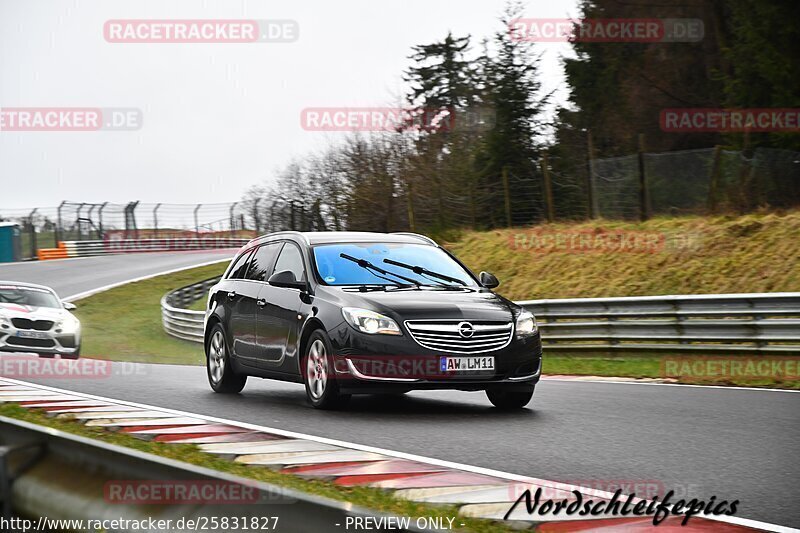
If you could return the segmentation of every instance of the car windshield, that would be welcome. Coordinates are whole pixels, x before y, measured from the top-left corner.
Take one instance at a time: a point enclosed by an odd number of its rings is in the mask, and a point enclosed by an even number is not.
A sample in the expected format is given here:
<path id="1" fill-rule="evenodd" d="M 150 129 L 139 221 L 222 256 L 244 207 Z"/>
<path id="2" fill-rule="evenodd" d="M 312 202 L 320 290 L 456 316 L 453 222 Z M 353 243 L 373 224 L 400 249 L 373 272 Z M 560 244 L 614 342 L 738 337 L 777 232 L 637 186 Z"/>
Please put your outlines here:
<path id="1" fill-rule="evenodd" d="M 58 308 L 62 307 L 60 300 L 50 291 L 43 289 L 28 287 L 24 287 L 4 285 L 0 287 L 0 303 L 53 308 Z"/>
<path id="2" fill-rule="evenodd" d="M 434 246 L 402 243 L 354 243 L 321 245 L 313 247 L 317 273 L 327 285 L 375 285 L 410 284 L 409 280 L 422 285 L 476 286 L 475 282 L 468 272 L 442 250 Z M 361 266 L 352 259 L 367 261 L 379 269 L 393 273 L 387 275 L 368 267 Z M 424 273 L 385 262 L 384 259 L 410 266 L 419 267 L 428 271 Z M 354 258 L 348 260 L 340 254 Z M 403 277 L 391 275 L 396 274 Z"/>

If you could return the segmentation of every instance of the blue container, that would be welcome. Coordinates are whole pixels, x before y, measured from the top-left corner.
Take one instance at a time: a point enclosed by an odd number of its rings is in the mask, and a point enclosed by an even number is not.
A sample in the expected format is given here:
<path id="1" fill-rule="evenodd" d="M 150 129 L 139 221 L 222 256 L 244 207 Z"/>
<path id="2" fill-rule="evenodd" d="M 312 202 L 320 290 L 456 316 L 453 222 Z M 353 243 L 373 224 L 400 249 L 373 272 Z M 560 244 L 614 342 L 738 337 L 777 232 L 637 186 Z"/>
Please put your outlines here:
<path id="1" fill-rule="evenodd" d="M 21 261 L 21 238 L 20 229 L 17 224 L 8 222 L 0 222 L 0 263 L 7 262 Z"/>

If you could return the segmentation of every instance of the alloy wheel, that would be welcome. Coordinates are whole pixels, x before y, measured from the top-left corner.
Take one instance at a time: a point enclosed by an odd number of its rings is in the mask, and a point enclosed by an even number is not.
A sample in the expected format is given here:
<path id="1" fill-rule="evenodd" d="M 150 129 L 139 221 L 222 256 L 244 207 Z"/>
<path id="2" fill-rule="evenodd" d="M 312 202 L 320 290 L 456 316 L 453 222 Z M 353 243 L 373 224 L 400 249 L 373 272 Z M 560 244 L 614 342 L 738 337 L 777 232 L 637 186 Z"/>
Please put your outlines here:
<path id="1" fill-rule="evenodd" d="M 307 373 L 308 385 L 310 393 L 314 399 L 318 399 L 322 397 L 327 386 L 328 378 L 328 369 L 326 348 L 322 340 L 316 339 L 312 344 L 309 350 L 309 354 L 307 360 Z"/>
<path id="2" fill-rule="evenodd" d="M 218 383 L 221 381 L 224 374 L 225 366 L 225 342 L 221 331 L 215 331 L 211 340 L 208 361 L 210 374 L 213 382 Z"/>

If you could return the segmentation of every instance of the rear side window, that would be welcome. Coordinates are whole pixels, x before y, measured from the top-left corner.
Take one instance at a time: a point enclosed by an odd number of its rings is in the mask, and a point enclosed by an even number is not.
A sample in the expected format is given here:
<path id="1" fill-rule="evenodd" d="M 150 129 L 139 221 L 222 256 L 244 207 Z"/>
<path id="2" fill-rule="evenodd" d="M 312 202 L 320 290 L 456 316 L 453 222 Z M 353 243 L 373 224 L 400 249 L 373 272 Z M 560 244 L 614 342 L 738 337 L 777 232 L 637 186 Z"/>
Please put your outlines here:
<path id="1" fill-rule="evenodd" d="M 239 256 L 232 267 L 228 276 L 228 279 L 243 279 L 247 273 L 248 260 L 252 253 L 251 251 L 248 251 Z"/>
<path id="2" fill-rule="evenodd" d="M 247 279 L 258 281 L 266 281 L 267 277 L 267 271 L 272 265 L 277 254 L 281 247 L 282 243 L 271 243 L 260 246 L 254 253 L 247 275 Z"/>
<path id="3" fill-rule="evenodd" d="M 282 250 L 274 269 L 274 273 L 285 271 L 291 271 L 294 275 L 296 281 L 306 281 L 305 270 L 301 253 L 299 249 L 295 244 L 287 243 Z"/>

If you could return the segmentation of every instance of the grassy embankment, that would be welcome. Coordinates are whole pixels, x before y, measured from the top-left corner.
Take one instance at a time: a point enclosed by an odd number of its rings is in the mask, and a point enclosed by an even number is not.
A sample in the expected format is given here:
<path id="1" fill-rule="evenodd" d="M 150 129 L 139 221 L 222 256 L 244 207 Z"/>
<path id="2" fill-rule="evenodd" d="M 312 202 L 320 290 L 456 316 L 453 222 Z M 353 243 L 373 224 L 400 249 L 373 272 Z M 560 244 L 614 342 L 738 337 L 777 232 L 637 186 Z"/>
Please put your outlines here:
<path id="1" fill-rule="evenodd" d="M 543 225 L 536 228 L 540 233 L 536 241 L 530 238 L 530 228 L 464 233 L 446 246 L 475 271 L 489 270 L 502 280 L 498 292 L 514 300 L 553 298 L 679 294 L 800 291 L 800 212 L 782 215 L 774 214 L 734 217 L 697 217 L 661 218 L 642 223 L 603 221 Z M 160 298 L 169 290 L 216 275 L 224 270 L 224 262 L 120 287 L 80 301 L 77 314 L 84 324 L 84 354 L 118 360 L 189 364 L 202 364 L 203 356 L 200 346 L 168 337 L 162 330 L 159 304 Z M 549 374 L 576 374 L 637 377 L 661 377 L 662 354 L 564 354 L 546 351 L 544 371 Z M 590 234 L 592 243 L 603 243 L 597 235 L 614 236 L 617 232 L 638 237 L 644 243 L 622 253 L 611 246 L 592 250 L 554 249 L 555 237 Z M 733 383 L 762 385 L 799 386 L 779 380 Z M 202 309 L 203 302 L 198 302 L 193 308 Z"/>

